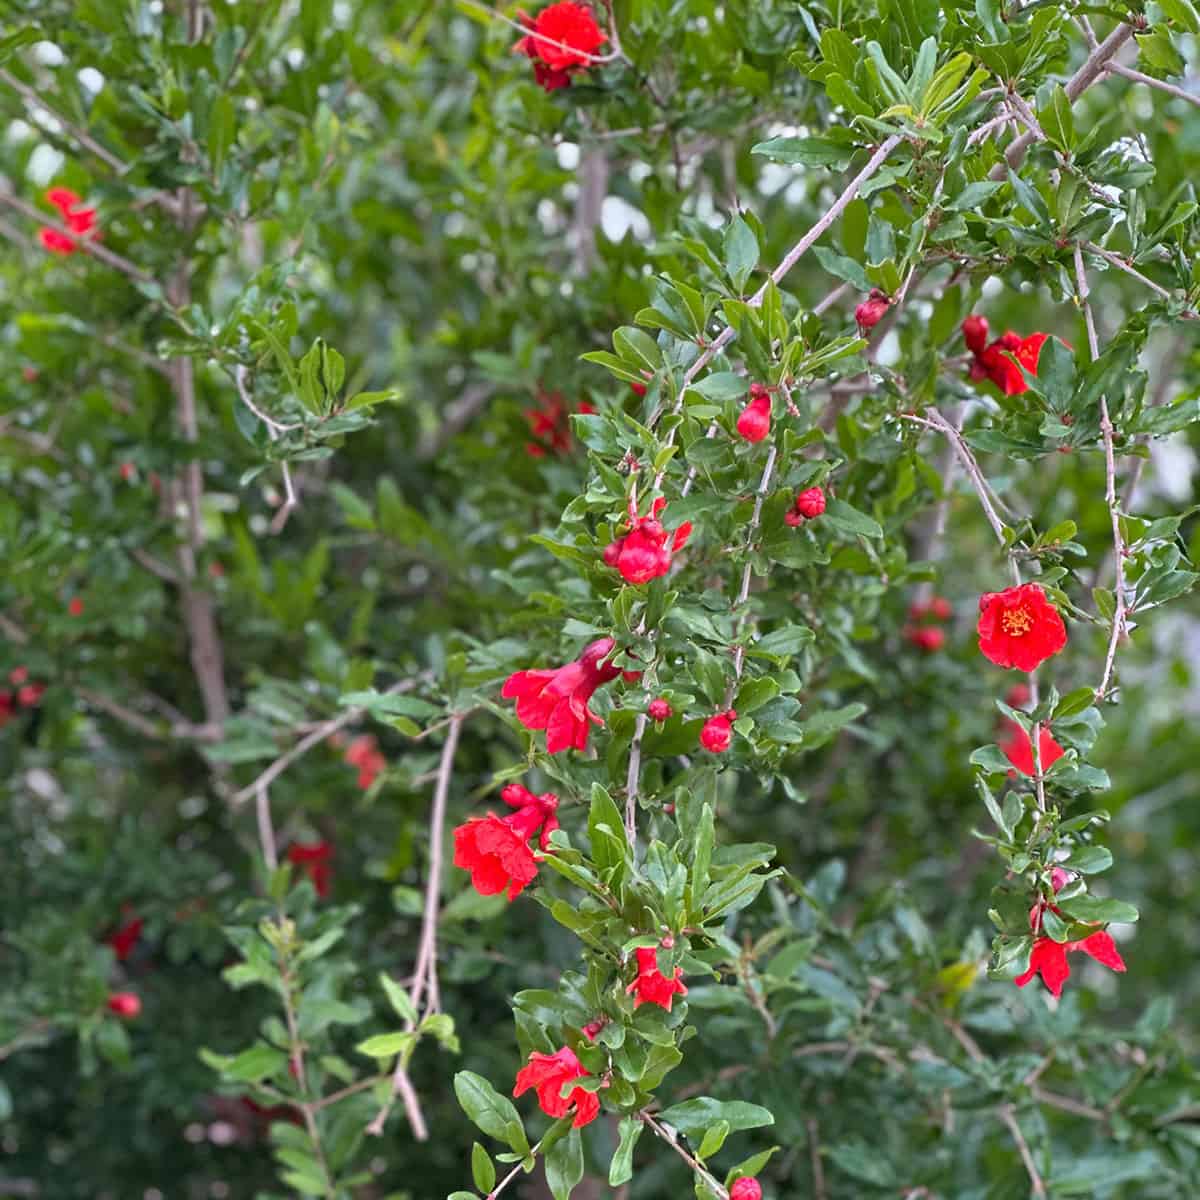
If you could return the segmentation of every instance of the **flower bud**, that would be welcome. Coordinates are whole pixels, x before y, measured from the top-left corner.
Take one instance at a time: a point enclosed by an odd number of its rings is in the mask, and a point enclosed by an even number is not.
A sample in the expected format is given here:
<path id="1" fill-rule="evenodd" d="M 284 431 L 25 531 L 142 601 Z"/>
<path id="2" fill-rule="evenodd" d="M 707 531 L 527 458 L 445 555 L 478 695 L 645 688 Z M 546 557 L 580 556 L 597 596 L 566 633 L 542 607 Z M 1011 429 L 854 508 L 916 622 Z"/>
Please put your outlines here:
<path id="1" fill-rule="evenodd" d="M 770 432 L 771 418 L 771 398 L 765 392 L 754 396 L 738 418 L 737 429 L 741 437 L 748 442 L 756 443 L 765 439 Z"/>
<path id="2" fill-rule="evenodd" d="M 971 314 L 963 322 L 961 327 L 965 343 L 972 353 L 977 354 L 983 351 L 986 345 L 989 331 L 988 321 L 982 316 Z"/>
<path id="3" fill-rule="evenodd" d="M 114 1014 L 125 1019 L 133 1019 L 139 1016 L 142 1006 L 140 998 L 137 994 L 129 992 L 117 992 L 109 995 L 107 1001 L 107 1007 Z"/>
<path id="4" fill-rule="evenodd" d="M 703 747 L 713 753 L 725 753 L 729 748 L 732 741 L 732 723 L 737 717 L 736 711 L 731 709 L 724 713 L 717 714 L 706 721 L 700 733 L 700 742 Z"/>
<path id="5" fill-rule="evenodd" d="M 762 1200 L 762 1189 L 756 1178 L 742 1177 L 734 1182 L 729 1193 L 730 1200 Z"/>
<path id="6" fill-rule="evenodd" d="M 672 708 L 666 700 L 662 698 L 656 698 L 650 702 L 647 708 L 647 715 L 656 722 L 662 722 L 668 720 L 673 714 Z"/>
<path id="7" fill-rule="evenodd" d="M 812 487 L 798 494 L 794 503 L 795 510 L 803 517 L 807 519 L 813 519 L 824 513 L 826 508 L 826 499 L 823 490 L 818 487 Z"/>
<path id="8" fill-rule="evenodd" d="M 856 307 L 854 315 L 861 334 L 865 334 L 879 323 L 888 310 L 890 302 L 886 295 L 877 289 L 873 289 L 868 298 Z"/>

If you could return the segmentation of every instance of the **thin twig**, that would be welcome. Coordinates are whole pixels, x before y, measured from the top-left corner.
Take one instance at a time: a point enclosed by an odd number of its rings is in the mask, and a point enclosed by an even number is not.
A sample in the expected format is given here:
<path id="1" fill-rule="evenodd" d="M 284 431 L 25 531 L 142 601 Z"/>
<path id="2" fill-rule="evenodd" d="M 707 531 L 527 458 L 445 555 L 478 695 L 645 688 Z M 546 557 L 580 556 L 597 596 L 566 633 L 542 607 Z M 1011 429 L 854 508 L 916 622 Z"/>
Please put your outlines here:
<path id="1" fill-rule="evenodd" d="M 806 1127 L 813 1183 L 813 1200 L 826 1200 L 826 1188 L 819 1142 L 819 1126 L 817 1121 L 809 1117 L 806 1121 Z"/>
<path id="2" fill-rule="evenodd" d="M 655 1134 L 673 1149 L 721 1200 L 728 1200 L 729 1193 L 694 1156 L 682 1146 L 673 1130 L 659 1123 L 648 1112 L 641 1112 L 639 1117 Z"/>
<path id="3" fill-rule="evenodd" d="M 1109 61 L 1104 66 L 1104 70 L 1145 85 L 1200 107 L 1200 97 L 1177 86 L 1150 76 L 1115 61 Z"/>
<path id="4" fill-rule="evenodd" d="M 1026 1140 L 1021 1130 L 1012 1105 L 1007 1103 L 998 1110 L 998 1115 L 1010 1132 L 1030 1180 L 1031 1194 L 1036 1197 L 1043 1197 L 1047 1194 L 1045 1186 Z"/>
<path id="5" fill-rule="evenodd" d="M 1086 242 L 1083 247 L 1088 251 L 1097 254 L 1111 264 L 1137 280 L 1164 299 L 1171 299 L 1171 292 L 1140 272 L 1119 255 L 1092 242 Z"/>
<path id="6" fill-rule="evenodd" d="M 272 873 L 277 870 L 279 864 L 275 834 L 271 815 L 268 785 L 263 784 L 256 789 L 256 815 L 259 838 L 264 860 L 268 868 Z"/>
<path id="7" fill-rule="evenodd" d="M 733 605 L 735 612 L 745 604 L 748 598 L 752 576 L 751 550 L 760 521 L 763 505 L 770 486 L 777 457 L 777 447 L 772 442 L 756 493 L 754 505 L 746 536 L 745 549 L 747 560 L 744 565 L 739 590 Z M 726 698 L 726 708 L 732 701 L 732 694 L 742 676 L 745 652 L 745 644 L 739 644 L 734 651 L 734 679 L 731 683 Z"/>
<path id="8" fill-rule="evenodd" d="M 277 759 L 251 783 L 233 795 L 232 802 L 236 807 L 256 794 L 260 786 L 269 786 L 294 762 L 314 747 L 345 726 L 361 718 L 367 712 L 366 708 L 351 708 L 317 726 Z M 400 682 L 385 690 L 384 695 L 400 694 L 413 690 L 421 679 L 412 679 Z"/>
<path id="9" fill-rule="evenodd" d="M 633 737 L 631 742 L 626 785 L 625 822 L 625 834 L 631 853 L 636 849 L 636 817 L 640 780 L 640 767 L 642 742 L 648 721 L 647 715 L 643 712 L 637 715 Z"/>
<path id="10" fill-rule="evenodd" d="M 1102 678 L 1096 693 L 1098 700 L 1103 700 L 1108 693 L 1114 667 L 1117 645 L 1126 628 L 1126 605 L 1124 568 L 1125 546 L 1120 524 L 1120 513 L 1116 491 L 1116 473 L 1113 428 L 1105 395 L 1102 391 L 1099 398 L 1101 432 L 1105 457 L 1105 497 L 1110 517 L 1114 562 L 1115 583 L 1114 610 Z M 1089 289 L 1080 245 L 1076 243 L 1074 250 L 1074 263 L 1079 299 L 1084 311 L 1090 350 L 1093 362 L 1099 357 L 1099 345 L 1089 301 Z"/>

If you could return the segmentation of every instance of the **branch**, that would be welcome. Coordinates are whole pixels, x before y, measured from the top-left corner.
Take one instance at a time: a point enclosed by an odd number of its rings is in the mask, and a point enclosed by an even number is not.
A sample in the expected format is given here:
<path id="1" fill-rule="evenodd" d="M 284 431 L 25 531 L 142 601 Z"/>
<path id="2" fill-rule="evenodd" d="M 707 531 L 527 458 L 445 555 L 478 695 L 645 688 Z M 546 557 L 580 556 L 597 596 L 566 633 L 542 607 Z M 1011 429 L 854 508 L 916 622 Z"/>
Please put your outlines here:
<path id="1" fill-rule="evenodd" d="M 232 802 L 237 807 L 256 794 L 260 787 L 268 787 L 294 762 L 314 747 L 345 726 L 359 720 L 368 710 L 360 707 L 346 710 L 339 715 L 318 725 L 261 773 L 254 781 L 233 795 Z M 400 682 L 387 689 L 383 695 L 401 694 L 413 690 L 420 681 L 420 677 Z"/>
<path id="2" fill-rule="evenodd" d="M 238 364 L 234 374 L 237 391 L 240 398 L 252 414 L 264 422 L 270 439 L 273 443 L 280 433 L 303 428 L 300 424 L 283 425 L 275 421 L 255 406 L 246 383 L 248 372 L 244 365 Z M 270 527 L 272 534 L 279 534 L 286 524 L 291 512 L 299 505 L 289 465 L 286 461 L 281 461 L 280 465 L 285 491 L 285 499 L 272 521 Z"/>
<path id="3" fill-rule="evenodd" d="M 634 735 L 631 742 L 626 785 L 625 827 L 626 838 L 632 854 L 636 844 L 636 815 L 640 781 L 640 767 L 642 743 L 648 720 L 646 713 L 642 712 L 636 716 Z"/>
<path id="4" fill-rule="evenodd" d="M 1109 61 L 1103 66 L 1104 71 L 1116 74 L 1131 80 L 1161 91 L 1178 99 L 1183 100 L 1200 107 L 1200 97 L 1185 90 L 1162 80 L 1157 79 L 1115 61 Z"/>
<path id="5" fill-rule="evenodd" d="M 1026 1140 L 1016 1119 L 1012 1104 L 1005 1104 L 998 1110 L 998 1114 L 1012 1136 L 1030 1180 L 1031 1194 L 1035 1197 L 1045 1197 L 1047 1194 L 1045 1185 L 1041 1177 Z"/>
<path id="6" fill-rule="evenodd" d="M 609 63 L 623 57 L 618 43 L 614 42 L 616 49 L 611 53 L 604 55 L 597 55 L 585 52 L 562 42 L 534 32 L 531 28 L 476 0 L 458 0 L 459 3 L 484 14 L 489 18 L 514 28 L 537 43 L 560 50 L 568 51 L 576 58 L 584 57 L 589 66 Z M 610 29 L 610 40 L 615 30 Z"/>
<path id="7" fill-rule="evenodd" d="M 681 1145 L 676 1134 L 668 1127 L 658 1123 L 648 1112 L 641 1112 L 639 1117 L 655 1134 L 673 1149 L 721 1200 L 728 1200 L 729 1193 L 707 1170 L 704 1166 Z"/>
<path id="8" fill-rule="evenodd" d="M 748 529 L 745 545 L 747 560 L 744 565 L 739 590 L 733 605 L 734 610 L 740 609 L 747 601 L 751 584 L 752 565 L 749 557 L 756 532 L 759 526 L 763 504 L 770 485 L 777 457 L 777 447 L 772 442 L 760 480 Z M 734 651 L 734 680 L 730 683 L 726 698 L 726 707 L 731 706 L 734 690 L 742 675 L 745 652 L 745 644 L 739 644 Z"/>
<path id="9" fill-rule="evenodd" d="M 1100 424 L 1105 456 L 1105 497 L 1110 516 L 1114 561 L 1115 585 L 1115 604 L 1102 678 L 1096 694 L 1098 700 L 1103 700 L 1109 691 L 1118 643 L 1126 628 L 1126 609 L 1124 561 L 1126 551 L 1121 528 L 1115 481 L 1116 472 L 1113 436 L 1114 432 L 1105 395 L 1102 391 L 1099 398 Z M 1079 300 L 1084 310 L 1090 349 L 1093 361 L 1099 357 L 1098 341 L 1089 301 L 1089 288 L 1080 247 L 1077 242 L 1074 248 L 1074 261 Z"/>
<path id="10" fill-rule="evenodd" d="M 1121 24 L 1100 44 L 1094 48 L 1079 69 L 1063 86 L 1068 99 L 1072 103 L 1104 74 L 1105 66 L 1130 39 L 1135 31 L 1130 24 Z M 1027 132 L 1014 140 L 1005 151 L 1005 162 L 997 164 L 989 175 L 994 181 L 1007 178 L 1007 168 L 1017 169 L 1024 160 L 1029 147 L 1035 139 L 1032 133 Z"/>

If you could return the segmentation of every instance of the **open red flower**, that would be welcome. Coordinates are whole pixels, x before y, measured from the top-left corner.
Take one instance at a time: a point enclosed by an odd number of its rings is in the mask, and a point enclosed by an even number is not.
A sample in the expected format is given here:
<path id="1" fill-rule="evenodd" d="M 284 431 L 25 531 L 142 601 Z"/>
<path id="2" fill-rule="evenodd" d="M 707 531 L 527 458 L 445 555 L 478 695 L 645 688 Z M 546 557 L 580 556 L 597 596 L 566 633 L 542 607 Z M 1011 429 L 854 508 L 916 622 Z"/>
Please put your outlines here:
<path id="1" fill-rule="evenodd" d="M 604 553 L 604 563 L 618 570 L 624 579 L 631 584 L 640 585 L 668 573 L 673 555 L 685 547 L 692 531 L 692 522 L 684 522 L 670 536 L 659 519 L 667 501 L 660 497 L 653 502 L 651 515 L 646 517 L 633 516 L 630 531 L 607 546 Z"/>
<path id="2" fill-rule="evenodd" d="M 1029 389 L 1022 367 L 1031 374 L 1037 375 L 1040 352 L 1049 335 L 1038 331 L 1024 338 L 1011 330 L 987 345 L 988 323 L 985 318 L 973 314 L 964 320 L 962 328 L 965 343 L 974 356 L 969 375 L 974 380 L 987 378 L 1008 395 L 1021 395 Z"/>
<path id="3" fill-rule="evenodd" d="M 722 753 L 728 750 L 732 741 L 732 722 L 738 718 L 735 710 L 731 709 L 725 712 L 717 714 L 707 720 L 701 730 L 700 741 L 703 747 L 713 753 Z"/>
<path id="4" fill-rule="evenodd" d="M 736 1180 L 731 1186 L 729 1194 L 730 1200 L 762 1200 L 762 1191 L 761 1186 L 755 1178 L 743 1177 Z"/>
<path id="5" fill-rule="evenodd" d="M 581 1128 L 596 1118 L 599 1113 L 600 1103 L 597 1095 L 580 1087 L 572 1088 L 565 1097 L 561 1094 L 566 1084 L 573 1080 L 590 1076 L 570 1047 L 564 1047 L 553 1055 L 536 1052 L 531 1053 L 528 1064 L 517 1073 L 513 1096 L 518 1097 L 531 1088 L 535 1089 L 539 1105 L 547 1115 L 556 1118 L 564 1116 L 575 1106 L 574 1128 Z"/>
<path id="6" fill-rule="evenodd" d="M 112 948 L 118 961 L 125 961 L 129 958 L 141 936 L 144 924 L 143 919 L 133 914 L 127 920 L 105 939 L 105 943 Z M 127 914 L 132 911 L 127 909 Z"/>
<path id="7" fill-rule="evenodd" d="M 754 443 L 764 440 L 770 433 L 772 404 L 769 392 L 765 386 L 756 383 L 751 385 L 749 402 L 738 418 L 737 431 L 744 440 Z"/>
<path id="8" fill-rule="evenodd" d="M 578 660 L 554 669 L 519 671 L 508 677 L 502 689 L 502 697 L 517 700 L 516 716 L 528 730 L 546 730 L 547 752 L 553 754 L 570 748 L 585 749 L 591 723 L 601 726 L 604 721 L 590 710 L 589 701 L 598 687 L 616 678 L 621 670 L 605 660 L 615 649 L 615 639 L 603 638 L 588 644 Z"/>
<path id="9" fill-rule="evenodd" d="M 657 947 L 641 947 L 636 949 L 637 975 L 626 991 L 635 997 L 635 1009 L 643 1003 L 653 1003 L 671 1012 L 674 995 L 687 995 L 687 988 L 682 981 L 682 969 L 676 966 L 673 977 L 669 978 L 662 974 L 657 963 Z"/>
<path id="10" fill-rule="evenodd" d="M 502 800 L 517 811 L 503 819 L 492 812 L 481 818 L 473 818 L 454 830 L 454 865 L 470 871 L 473 885 L 481 895 L 495 895 L 507 889 L 510 903 L 537 875 L 538 863 L 527 842 L 541 828 L 540 848 L 546 850 L 550 833 L 558 827 L 556 812 L 558 800 L 552 792 L 537 796 L 519 784 L 511 784 L 502 791 Z"/>
<path id="11" fill-rule="evenodd" d="M 369 789 L 377 777 L 387 768 L 387 760 L 379 750 L 374 735 L 365 734 L 354 739 L 347 748 L 344 755 L 344 761 L 358 769 L 358 786 L 363 790 Z"/>
<path id="12" fill-rule="evenodd" d="M 45 200 L 59 211 L 62 221 L 72 232 L 82 237 L 97 236 L 95 208 L 81 207 L 81 198 L 70 189 L 57 187 L 48 190 L 45 194 Z M 78 247 L 76 239 L 55 229 L 43 228 L 39 230 L 39 239 L 44 248 L 50 252 L 65 255 L 73 254 Z"/>
<path id="13" fill-rule="evenodd" d="M 140 998 L 137 994 L 130 992 L 117 992 L 109 995 L 107 999 L 107 1006 L 112 1013 L 124 1019 L 134 1019 L 140 1014 L 142 1006 Z"/>
<path id="14" fill-rule="evenodd" d="M 980 615 L 977 627 L 980 649 L 986 658 L 1000 667 L 1032 671 L 1041 663 L 1061 651 L 1067 642 L 1067 634 L 1061 615 L 1048 599 L 1040 585 L 1029 583 L 1008 588 L 998 593 L 986 593 L 980 597 Z"/>
<path id="15" fill-rule="evenodd" d="M 313 843 L 293 842 L 288 848 L 286 856 L 289 862 L 302 868 L 308 876 L 318 896 L 325 898 L 330 891 L 332 846 L 324 840 Z"/>
<path id="16" fill-rule="evenodd" d="M 548 451 L 560 455 L 566 455 L 572 448 L 572 438 L 570 426 L 570 411 L 561 392 L 548 392 L 539 387 L 536 397 L 536 406 L 525 410 L 523 414 L 530 427 L 534 440 L 526 444 L 525 451 L 531 457 L 540 458 L 545 457 Z M 577 411 L 583 414 L 594 413 L 594 406 L 585 401 L 579 403 Z"/>
<path id="17" fill-rule="evenodd" d="M 525 55 L 533 61 L 536 82 L 549 92 L 569 85 L 572 74 L 587 67 L 592 61 L 595 52 L 607 40 L 589 7 L 574 0 L 561 0 L 544 9 L 532 18 L 523 11 L 517 16 L 528 33 L 513 46 L 514 51 Z"/>
<path id="18" fill-rule="evenodd" d="M 1006 720 L 1003 737 L 997 744 L 1016 770 L 1027 776 L 1034 775 L 1033 747 L 1031 737 L 1016 721 Z M 1039 734 L 1039 753 L 1043 773 L 1064 754 L 1064 749 L 1052 736 L 1047 726 L 1042 725 Z"/>

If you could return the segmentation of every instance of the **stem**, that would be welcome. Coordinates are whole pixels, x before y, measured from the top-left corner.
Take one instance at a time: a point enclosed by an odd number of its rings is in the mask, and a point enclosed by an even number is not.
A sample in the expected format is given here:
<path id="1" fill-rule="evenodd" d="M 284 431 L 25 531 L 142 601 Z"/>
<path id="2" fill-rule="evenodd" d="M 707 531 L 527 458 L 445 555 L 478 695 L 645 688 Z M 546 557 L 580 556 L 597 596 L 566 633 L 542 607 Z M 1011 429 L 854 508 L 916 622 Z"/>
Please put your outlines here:
<path id="1" fill-rule="evenodd" d="M 627 775 L 625 815 L 625 833 L 631 853 L 636 849 L 636 814 L 640 780 L 640 767 L 642 740 L 649 720 L 644 712 L 637 715 L 634 734 L 631 744 Z"/>
<path id="2" fill-rule="evenodd" d="M 1110 61 L 1104 64 L 1104 70 L 1156 89 L 1200 107 L 1200 97 L 1162 80 L 1157 79 L 1115 61 Z"/>
<path id="3" fill-rule="evenodd" d="M 1047 1195 L 1046 1189 L 1026 1140 L 1016 1119 L 1012 1104 L 1007 1104 L 998 1109 L 998 1115 L 1008 1129 L 1016 1145 L 1023 1164 L 1029 1177 L 1032 1196 L 1043 1197 Z"/>
<path id="4" fill-rule="evenodd" d="M 523 1163 L 518 1163 L 497 1185 L 484 1200 L 496 1200 L 512 1181 L 523 1169 Z M 541 1139 L 531 1148 L 529 1157 L 535 1158 L 541 1147 L 542 1139 Z"/>
<path id="5" fill-rule="evenodd" d="M 1115 584 L 1115 604 L 1102 678 L 1096 693 L 1098 700 L 1103 700 L 1109 691 L 1118 643 L 1126 628 L 1126 608 L 1124 568 L 1125 546 L 1120 526 L 1120 513 L 1116 491 L 1116 472 L 1113 436 L 1114 432 L 1105 395 L 1101 393 L 1099 400 L 1100 410 L 1100 424 L 1105 456 L 1105 497 L 1110 516 L 1114 561 Z M 1085 315 L 1090 349 L 1093 361 L 1099 357 L 1098 341 L 1089 301 L 1089 289 L 1080 246 L 1077 242 L 1074 248 L 1074 264 L 1079 297 Z"/>
<path id="6" fill-rule="evenodd" d="M 666 1142 L 715 1193 L 722 1200 L 728 1200 L 729 1193 L 708 1171 L 705 1167 L 682 1146 L 673 1131 L 660 1124 L 648 1112 L 641 1112 L 639 1117 L 659 1138 Z"/>

